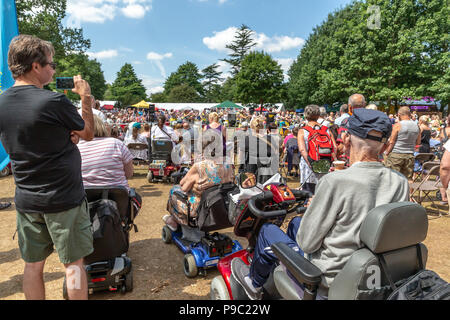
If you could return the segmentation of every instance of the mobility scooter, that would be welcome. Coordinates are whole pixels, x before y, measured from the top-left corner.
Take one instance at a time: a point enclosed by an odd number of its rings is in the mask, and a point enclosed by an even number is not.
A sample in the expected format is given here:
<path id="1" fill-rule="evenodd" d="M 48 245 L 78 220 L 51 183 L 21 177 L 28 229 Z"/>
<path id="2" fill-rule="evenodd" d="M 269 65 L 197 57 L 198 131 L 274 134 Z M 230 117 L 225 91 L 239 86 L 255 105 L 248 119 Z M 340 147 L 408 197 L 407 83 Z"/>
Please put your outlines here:
<path id="1" fill-rule="evenodd" d="M 88 288 L 89 294 L 100 291 L 118 291 L 125 293 L 133 290 L 133 282 L 132 261 L 127 255 L 129 244 L 129 232 L 134 228 L 135 233 L 137 230 L 134 220 L 141 204 L 135 193 L 134 189 L 129 190 L 124 187 L 91 187 L 85 189 L 89 206 L 89 212 L 93 229 L 94 247 L 94 252 L 84 259 L 88 282 Z M 63 289 L 63 297 L 68 300 L 66 277 L 64 278 Z"/>
<path id="2" fill-rule="evenodd" d="M 232 223 L 228 220 L 228 194 L 240 191 L 232 182 L 211 187 L 203 192 L 200 207 L 204 206 L 206 210 L 201 210 L 207 212 L 207 216 L 199 215 L 192 215 L 190 202 L 187 195 L 179 191 L 171 191 L 178 199 L 186 204 L 187 208 L 187 225 L 179 225 L 177 231 L 172 231 L 166 224 L 162 230 L 162 239 L 165 244 L 175 243 L 180 250 L 185 254 L 183 261 L 183 267 L 184 273 L 187 277 L 192 278 L 200 274 L 206 276 L 206 270 L 217 266 L 220 258 L 227 257 L 243 249 L 238 240 L 233 240 L 226 235 L 215 232 L 211 234 L 210 232 L 232 227 Z M 169 214 L 176 209 L 169 198 L 167 206 Z M 190 238 L 188 239 L 182 234 L 192 233 L 196 234 L 197 239 Z M 179 180 L 181 175 L 185 172 L 175 174 L 176 179 Z M 208 196 L 213 194 L 213 198 Z"/>
<path id="3" fill-rule="evenodd" d="M 148 174 L 147 175 L 147 179 L 149 183 L 157 181 L 162 181 L 166 182 L 171 181 L 171 175 L 176 172 L 180 170 L 180 165 L 177 165 L 172 162 L 171 157 L 173 146 L 172 140 L 152 140 L 151 143 L 150 161 Z"/>
<path id="4" fill-rule="evenodd" d="M 272 223 L 278 226 L 282 225 L 287 214 L 294 213 L 301 214 L 307 209 L 301 206 L 307 198 L 313 196 L 310 192 L 299 190 L 291 190 L 285 183 L 270 183 L 265 185 L 263 192 L 253 196 L 247 201 L 240 203 L 240 214 L 237 218 L 234 228 L 234 232 L 236 236 L 247 238 L 249 244 L 247 248 L 234 253 L 221 259 L 218 264 L 218 269 L 221 274 L 213 279 L 211 283 L 210 295 L 212 300 L 249 300 L 244 290 L 236 280 L 231 276 L 231 261 L 235 258 L 240 258 L 247 264 L 251 263 L 254 249 L 259 231 L 265 223 Z M 264 299 L 280 299 L 273 282 L 273 277 L 266 284 L 264 288 Z M 250 188 L 255 186 L 246 184 L 245 180 L 241 179 L 241 188 Z"/>

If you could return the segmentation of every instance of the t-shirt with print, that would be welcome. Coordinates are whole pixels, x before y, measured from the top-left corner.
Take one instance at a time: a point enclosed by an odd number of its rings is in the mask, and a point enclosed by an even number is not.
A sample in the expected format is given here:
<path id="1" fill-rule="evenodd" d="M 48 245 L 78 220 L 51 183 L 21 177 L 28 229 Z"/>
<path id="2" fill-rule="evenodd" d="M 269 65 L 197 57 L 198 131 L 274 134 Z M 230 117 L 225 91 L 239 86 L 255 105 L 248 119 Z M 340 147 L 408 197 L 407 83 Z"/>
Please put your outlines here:
<path id="1" fill-rule="evenodd" d="M 11 87 L 0 96 L 0 138 L 10 158 L 16 186 L 15 203 L 18 211 L 24 213 L 55 213 L 71 209 L 80 205 L 85 197 L 81 174 L 81 158 L 77 146 L 71 142 L 70 131 L 80 131 L 84 129 L 84 122 L 78 113 L 76 108 L 67 98 L 64 94 L 38 88 L 32 85 Z"/>
<path id="2" fill-rule="evenodd" d="M 82 159 L 82 173 L 83 183 L 85 187 L 100 186 L 123 186 L 129 189 L 129 186 L 125 175 L 124 166 L 133 160 L 133 156 L 123 142 L 114 138 L 107 137 L 105 138 L 95 138 L 91 141 L 88 142 L 83 140 L 77 145 L 80 151 Z"/>

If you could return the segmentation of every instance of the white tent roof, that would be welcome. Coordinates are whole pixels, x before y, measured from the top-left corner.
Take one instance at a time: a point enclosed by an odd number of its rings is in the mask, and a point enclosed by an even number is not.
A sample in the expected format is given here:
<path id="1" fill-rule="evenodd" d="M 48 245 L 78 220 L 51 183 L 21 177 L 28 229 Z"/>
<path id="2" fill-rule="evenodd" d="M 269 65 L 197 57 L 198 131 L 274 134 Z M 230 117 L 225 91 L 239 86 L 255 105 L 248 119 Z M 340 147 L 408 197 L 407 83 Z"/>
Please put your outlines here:
<path id="1" fill-rule="evenodd" d="M 169 110 L 177 110 L 192 109 L 201 111 L 205 109 L 212 108 L 218 105 L 220 103 L 154 103 L 156 108 L 160 109 Z"/>

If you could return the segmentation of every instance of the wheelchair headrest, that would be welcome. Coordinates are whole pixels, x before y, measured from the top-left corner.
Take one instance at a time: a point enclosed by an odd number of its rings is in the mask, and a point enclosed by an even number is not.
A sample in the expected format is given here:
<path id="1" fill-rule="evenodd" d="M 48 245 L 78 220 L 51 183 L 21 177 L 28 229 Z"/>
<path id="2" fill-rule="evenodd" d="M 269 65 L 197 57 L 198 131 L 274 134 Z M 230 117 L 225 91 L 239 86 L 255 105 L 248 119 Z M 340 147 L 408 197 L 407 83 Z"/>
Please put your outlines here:
<path id="1" fill-rule="evenodd" d="M 422 242 L 427 237 L 428 221 L 426 210 L 421 206 L 411 202 L 400 202 L 398 203 L 392 203 L 379 206 L 373 209 L 369 212 L 362 225 L 360 235 L 361 240 L 373 253 L 380 253 L 407 247 Z"/>

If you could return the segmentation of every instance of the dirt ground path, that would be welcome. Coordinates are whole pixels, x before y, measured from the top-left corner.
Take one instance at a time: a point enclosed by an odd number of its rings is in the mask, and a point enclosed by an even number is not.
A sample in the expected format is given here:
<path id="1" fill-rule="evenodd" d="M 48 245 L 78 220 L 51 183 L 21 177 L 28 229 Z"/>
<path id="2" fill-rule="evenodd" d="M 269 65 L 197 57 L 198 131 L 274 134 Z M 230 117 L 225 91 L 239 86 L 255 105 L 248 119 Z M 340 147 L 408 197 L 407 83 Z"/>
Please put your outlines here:
<path id="1" fill-rule="evenodd" d="M 163 224 L 161 217 L 166 214 L 166 202 L 171 185 L 161 183 L 149 184 L 145 177 L 145 169 L 139 168 L 130 183 L 143 197 L 143 207 L 135 221 L 139 230 L 138 234 L 131 231 L 129 255 L 132 260 L 134 272 L 134 290 L 124 295 L 117 293 L 98 293 L 90 296 L 90 299 L 117 300 L 129 299 L 138 300 L 209 300 L 210 281 L 220 273 L 215 269 L 210 269 L 206 277 L 200 276 L 194 279 L 189 279 L 184 276 L 182 265 L 183 255 L 175 245 L 165 245 L 161 239 L 161 231 Z M 22 284 L 24 263 L 20 256 L 17 239 L 13 240 L 13 236 L 16 228 L 16 213 L 14 204 L 9 209 L 0 211 L 0 300 L 23 300 Z M 450 238 L 450 218 L 441 218 L 430 221 L 428 235 L 425 243 L 429 251 L 427 268 L 435 271 L 447 281 L 450 281 L 450 249 L 448 245 Z M 58 259 L 57 253 L 53 253 L 47 260 L 44 276 L 47 299 L 58 300 L 62 299 L 62 287 L 64 275 L 64 268 Z M 15 187 L 13 177 L 0 178 L 0 202 L 8 201 L 13 202 Z M 230 228 L 224 232 L 236 240 Z M 247 242 L 239 237 L 241 244 L 245 247 Z M 297 188 L 298 184 L 293 180 L 290 185 Z"/>

